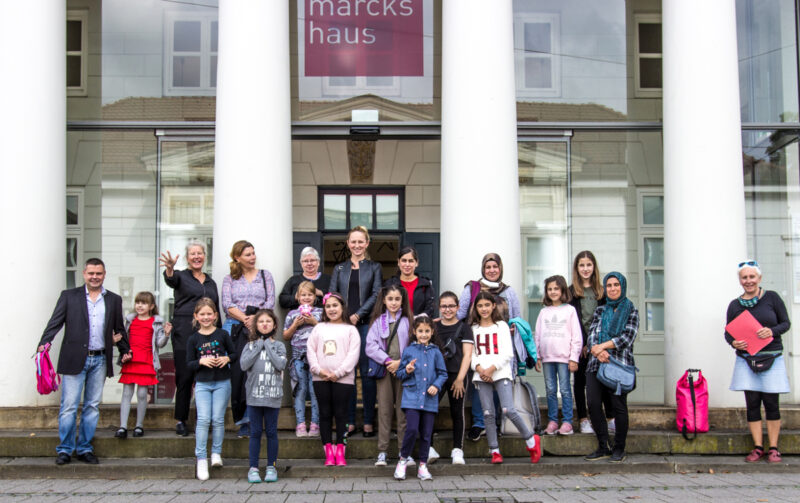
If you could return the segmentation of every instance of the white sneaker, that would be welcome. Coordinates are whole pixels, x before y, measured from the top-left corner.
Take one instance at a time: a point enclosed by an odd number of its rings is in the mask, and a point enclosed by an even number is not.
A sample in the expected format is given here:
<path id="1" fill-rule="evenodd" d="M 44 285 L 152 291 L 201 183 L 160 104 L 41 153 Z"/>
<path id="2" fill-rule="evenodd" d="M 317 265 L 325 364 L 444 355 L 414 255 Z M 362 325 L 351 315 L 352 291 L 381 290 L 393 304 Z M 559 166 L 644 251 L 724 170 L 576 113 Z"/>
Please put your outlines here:
<path id="1" fill-rule="evenodd" d="M 208 463 L 207 459 L 197 459 L 197 466 L 196 473 L 198 480 L 205 481 L 209 479 Z"/>
<path id="2" fill-rule="evenodd" d="M 428 463 L 431 464 L 436 462 L 440 457 L 439 453 L 435 450 L 433 446 L 431 445 L 429 449 L 428 458 Z"/>
<path id="3" fill-rule="evenodd" d="M 608 429 L 609 433 L 614 433 L 616 430 L 615 421 L 616 420 L 612 418 L 609 422 L 608 420 Z"/>
<path id="4" fill-rule="evenodd" d="M 216 453 L 212 453 L 211 456 L 211 467 L 222 467 L 223 465 L 223 461 L 220 454 Z"/>
<path id="5" fill-rule="evenodd" d="M 406 476 L 406 471 L 407 463 L 405 459 L 400 459 L 397 464 L 394 474 L 394 479 L 399 480 L 405 480 Z"/>
<path id="6" fill-rule="evenodd" d="M 426 480 L 432 480 L 432 476 L 429 471 L 427 467 L 427 463 L 422 463 L 422 461 L 419 465 L 417 472 L 417 477 L 421 480 L 425 481 Z"/>
<path id="7" fill-rule="evenodd" d="M 464 465 L 465 463 L 463 451 L 462 449 L 454 448 L 451 452 L 452 464 L 456 465 Z"/>
<path id="8" fill-rule="evenodd" d="M 595 433 L 592 427 L 591 422 L 587 419 L 585 419 L 581 421 L 580 426 L 580 433 L 585 434 L 593 434 Z"/>
<path id="9" fill-rule="evenodd" d="M 406 460 L 406 465 L 409 466 L 414 466 L 416 465 L 415 461 L 412 456 L 408 456 L 408 457 Z"/>
<path id="10" fill-rule="evenodd" d="M 376 462 L 373 464 L 376 466 L 387 466 L 387 456 L 385 452 L 380 452 L 378 455 Z"/>

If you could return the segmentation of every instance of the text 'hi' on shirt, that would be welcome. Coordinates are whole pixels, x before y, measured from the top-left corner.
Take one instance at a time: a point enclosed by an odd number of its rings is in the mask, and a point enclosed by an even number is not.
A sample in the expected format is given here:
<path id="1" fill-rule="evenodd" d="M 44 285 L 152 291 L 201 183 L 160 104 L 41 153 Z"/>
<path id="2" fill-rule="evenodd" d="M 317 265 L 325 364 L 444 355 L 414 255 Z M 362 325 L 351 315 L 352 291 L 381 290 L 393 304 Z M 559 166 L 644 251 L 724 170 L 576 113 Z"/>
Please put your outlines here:
<path id="1" fill-rule="evenodd" d="M 229 334 L 220 328 L 216 328 L 212 334 L 206 335 L 194 332 L 187 342 L 187 365 L 190 370 L 196 372 L 195 377 L 197 382 L 206 382 L 226 380 L 230 379 L 231 375 L 230 365 L 237 362 L 237 354 L 233 342 Z M 228 364 L 221 368 L 210 368 L 199 364 L 199 360 L 204 357 L 221 357 L 228 356 L 232 361 Z"/>
<path id="2" fill-rule="evenodd" d="M 486 327 L 476 324 L 472 326 L 474 341 L 473 355 L 471 361 L 471 367 L 474 371 L 479 364 L 483 369 L 494 365 L 496 369 L 492 376 L 493 381 L 497 382 L 501 379 L 512 379 L 511 363 L 513 359 L 513 352 L 512 341 L 508 325 L 503 320 Z M 472 381 L 481 381 L 480 376 L 476 371 Z"/>

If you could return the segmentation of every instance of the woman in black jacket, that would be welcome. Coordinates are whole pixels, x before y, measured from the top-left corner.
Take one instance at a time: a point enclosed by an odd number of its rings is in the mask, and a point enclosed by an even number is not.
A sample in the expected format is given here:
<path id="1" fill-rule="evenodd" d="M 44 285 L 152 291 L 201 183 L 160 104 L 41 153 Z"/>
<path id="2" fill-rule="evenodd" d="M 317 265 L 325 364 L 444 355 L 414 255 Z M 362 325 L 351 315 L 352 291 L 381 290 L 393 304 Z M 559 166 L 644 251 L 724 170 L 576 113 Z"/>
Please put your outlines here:
<path id="1" fill-rule="evenodd" d="M 346 302 L 350 322 L 356 326 L 361 339 L 361 349 L 358 367 L 362 384 L 363 418 L 363 430 L 365 438 L 374 436 L 373 426 L 374 422 L 377 385 L 374 378 L 368 376 L 368 358 L 365 351 L 370 316 L 382 284 L 382 272 L 380 264 L 370 260 L 367 251 L 370 242 L 367 229 L 361 225 L 350 230 L 347 237 L 347 245 L 351 255 L 350 259 L 335 266 L 331 277 L 330 292 L 340 294 Z M 356 387 L 354 386 L 349 408 L 349 419 L 348 434 L 355 432 Z"/>
<path id="2" fill-rule="evenodd" d="M 430 318 L 434 318 L 434 301 L 436 294 L 430 279 L 416 274 L 416 269 L 419 263 L 417 251 L 411 246 L 402 247 L 399 253 L 398 264 L 398 273 L 385 281 L 384 286 L 401 286 L 406 289 L 412 310 L 414 315 L 427 314 Z"/>

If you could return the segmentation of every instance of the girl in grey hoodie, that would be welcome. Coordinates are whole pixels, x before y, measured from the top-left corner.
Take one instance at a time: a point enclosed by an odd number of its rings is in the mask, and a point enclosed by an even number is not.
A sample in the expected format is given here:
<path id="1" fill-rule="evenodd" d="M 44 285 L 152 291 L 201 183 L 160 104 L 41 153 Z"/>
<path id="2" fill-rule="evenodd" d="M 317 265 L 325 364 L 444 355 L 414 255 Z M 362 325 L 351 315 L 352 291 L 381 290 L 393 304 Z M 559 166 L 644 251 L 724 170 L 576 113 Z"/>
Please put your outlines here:
<path id="1" fill-rule="evenodd" d="M 275 313 L 269 309 L 263 309 L 254 314 L 254 329 L 249 335 L 249 341 L 241 351 L 240 364 L 243 371 L 248 372 L 245 386 L 247 407 L 250 420 L 249 461 L 248 481 L 252 483 L 261 482 L 258 465 L 258 459 L 260 450 L 262 429 L 266 432 L 267 442 L 267 465 L 264 482 L 277 482 L 277 472 L 275 466 L 278 450 L 278 440 L 277 431 L 278 417 L 283 395 L 283 371 L 287 364 L 286 349 L 283 343 L 275 340 L 277 321 Z"/>

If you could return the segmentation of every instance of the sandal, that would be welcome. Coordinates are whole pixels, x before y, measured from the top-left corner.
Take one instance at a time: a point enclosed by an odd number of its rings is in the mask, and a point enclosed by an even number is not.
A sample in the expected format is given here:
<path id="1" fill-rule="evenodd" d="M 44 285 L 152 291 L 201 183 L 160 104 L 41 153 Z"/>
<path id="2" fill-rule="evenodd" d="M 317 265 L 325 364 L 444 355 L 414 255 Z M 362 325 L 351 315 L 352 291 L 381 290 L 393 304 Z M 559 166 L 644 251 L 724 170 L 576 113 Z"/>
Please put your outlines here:
<path id="1" fill-rule="evenodd" d="M 780 453 L 777 448 L 773 447 L 771 447 L 768 452 L 767 457 L 767 462 L 770 463 L 780 463 L 782 462 L 782 458 Z"/>
<path id="2" fill-rule="evenodd" d="M 123 427 L 121 427 L 115 432 L 114 436 L 117 438 L 122 439 L 126 439 L 127 437 L 127 429 Z"/>
<path id="3" fill-rule="evenodd" d="M 143 428 L 138 426 L 134 429 L 133 437 L 142 437 L 144 434 Z"/>
<path id="4" fill-rule="evenodd" d="M 762 447 L 756 447 L 746 456 L 745 461 L 751 463 L 759 461 L 763 457 L 766 455 Z"/>

